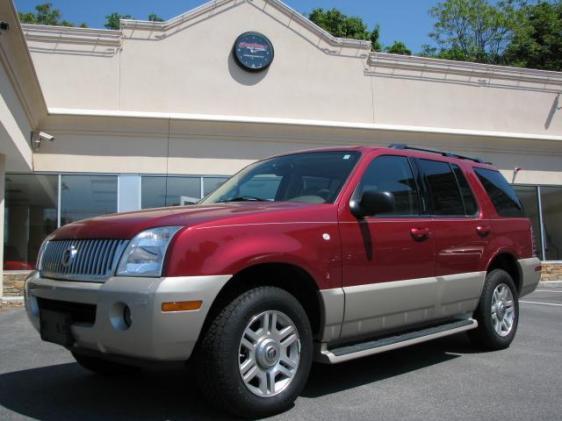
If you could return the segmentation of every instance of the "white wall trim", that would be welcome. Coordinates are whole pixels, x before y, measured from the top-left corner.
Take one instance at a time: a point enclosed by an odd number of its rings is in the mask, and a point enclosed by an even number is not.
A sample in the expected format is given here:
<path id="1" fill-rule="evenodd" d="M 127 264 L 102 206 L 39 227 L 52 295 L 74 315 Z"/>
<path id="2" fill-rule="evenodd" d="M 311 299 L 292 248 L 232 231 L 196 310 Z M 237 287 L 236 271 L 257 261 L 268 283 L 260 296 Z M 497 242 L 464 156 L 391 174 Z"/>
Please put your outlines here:
<path id="1" fill-rule="evenodd" d="M 365 74 L 369 75 L 413 77 L 421 79 L 435 79 L 435 74 L 448 75 L 454 75 L 467 77 L 470 83 L 484 87 L 499 85 L 498 81 L 508 81 L 512 82 L 507 87 L 515 89 L 536 88 L 540 90 L 558 93 L 562 92 L 562 72 L 549 71 L 525 68 L 456 61 L 414 56 L 408 56 L 376 52 L 370 54 Z M 443 81 L 454 83 L 462 81 L 455 79 Z M 535 86 L 520 85 L 520 83 L 531 84 Z M 396 71 L 402 71 L 396 75 Z"/>
<path id="2" fill-rule="evenodd" d="M 233 5 L 241 4 L 245 2 L 255 5 L 255 0 L 213 0 L 173 18 L 163 22 L 157 22 L 129 19 L 122 19 L 120 22 L 122 29 L 139 29 L 153 31 L 168 32 L 178 26 L 204 15 L 219 11 L 219 10 Z M 335 37 L 283 2 L 279 0 L 258 0 L 264 3 L 264 6 L 272 6 L 290 18 L 290 22 L 295 21 L 309 31 L 319 36 L 331 46 L 363 49 L 369 51 L 371 50 L 371 42 L 367 40 L 359 40 Z M 265 8 L 260 5 L 260 9 Z"/>
<path id="3" fill-rule="evenodd" d="M 121 118 L 129 118 L 175 120 L 224 123 L 261 124 L 331 128 L 353 129 L 396 132 L 438 134 L 474 137 L 499 138 L 523 140 L 532 140 L 556 142 L 562 142 L 562 136 L 543 135 L 539 134 L 496 131 L 445 128 L 371 123 L 355 123 L 334 121 L 254 117 L 198 114 L 127 111 L 58 108 L 49 108 L 49 115 L 54 116 L 106 117 Z"/>
<path id="4" fill-rule="evenodd" d="M 50 42 L 59 42 L 85 44 L 91 44 L 99 46 L 120 47 L 122 43 L 122 32 L 117 30 L 112 30 L 74 27 L 55 26 L 32 24 L 22 24 L 22 28 L 24 32 L 27 41 Z"/>
<path id="5" fill-rule="evenodd" d="M 0 2 L 0 13 L 3 19 L 9 23 L 10 27 L 9 31 L 3 33 L 0 39 L 0 60 L 4 66 L 31 126 L 36 127 L 38 123 L 47 113 L 47 105 L 41 89 L 35 68 L 24 36 L 22 32 L 15 8 L 11 0 L 4 2 Z"/>

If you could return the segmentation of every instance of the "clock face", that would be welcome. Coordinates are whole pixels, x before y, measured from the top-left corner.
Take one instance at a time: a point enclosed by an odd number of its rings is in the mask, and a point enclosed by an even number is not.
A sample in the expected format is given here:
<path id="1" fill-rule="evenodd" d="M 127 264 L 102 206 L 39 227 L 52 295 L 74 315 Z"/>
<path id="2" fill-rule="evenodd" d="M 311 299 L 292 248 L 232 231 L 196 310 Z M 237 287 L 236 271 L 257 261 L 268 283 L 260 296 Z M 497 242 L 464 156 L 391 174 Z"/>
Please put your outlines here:
<path id="1" fill-rule="evenodd" d="M 252 72 L 256 72 L 264 70 L 271 65 L 274 57 L 274 49 L 272 44 L 266 36 L 255 32 L 247 32 L 238 37 L 233 48 L 233 54 L 238 64 L 244 69 Z"/>

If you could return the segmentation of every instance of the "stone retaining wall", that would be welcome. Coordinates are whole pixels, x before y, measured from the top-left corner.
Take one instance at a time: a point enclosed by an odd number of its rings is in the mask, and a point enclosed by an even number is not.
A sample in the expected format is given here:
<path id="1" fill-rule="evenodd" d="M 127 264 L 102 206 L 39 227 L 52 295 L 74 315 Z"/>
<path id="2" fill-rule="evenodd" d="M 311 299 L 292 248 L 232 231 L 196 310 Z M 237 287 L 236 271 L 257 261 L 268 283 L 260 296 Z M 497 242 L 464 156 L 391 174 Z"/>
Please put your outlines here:
<path id="1" fill-rule="evenodd" d="M 542 272 L 541 281 L 562 281 L 562 263 L 542 263 Z"/>
<path id="2" fill-rule="evenodd" d="M 3 296 L 8 297 L 23 296 L 24 282 L 30 271 L 15 271 L 13 272 L 4 273 L 3 278 Z"/>

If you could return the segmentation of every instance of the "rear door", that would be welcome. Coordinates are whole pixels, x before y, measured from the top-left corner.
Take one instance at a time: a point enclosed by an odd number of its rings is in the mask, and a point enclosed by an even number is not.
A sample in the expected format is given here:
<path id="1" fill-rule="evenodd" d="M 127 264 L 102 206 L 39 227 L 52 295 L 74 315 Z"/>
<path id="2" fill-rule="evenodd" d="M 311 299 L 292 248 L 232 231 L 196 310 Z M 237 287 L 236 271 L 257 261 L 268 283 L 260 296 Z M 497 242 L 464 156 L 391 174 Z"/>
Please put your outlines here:
<path id="1" fill-rule="evenodd" d="M 394 155 L 376 156 L 363 174 L 351 200 L 357 200 L 365 189 L 389 192 L 395 197 L 395 208 L 393 212 L 358 219 L 350 213 L 348 204 L 340 220 L 343 256 L 343 274 L 345 298 L 345 311 L 342 338 L 364 336 L 376 332 L 398 328 L 431 319 L 436 301 L 434 273 L 434 242 L 432 232 L 432 218 L 423 215 L 423 204 L 419 192 L 416 172 L 409 157 Z"/>
<path id="2" fill-rule="evenodd" d="M 416 163 L 420 170 L 425 188 L 429 211 L 433 219 L 433 229 L 435 248 L 435 274 L 437 281 L 438 305 L 436 311 L 436 316 L 445 317 L 471 311 L 477 306 L 486 273 L 480 270 L 486 249 L 491 228 L 488 222 L 481 219 L 477 203 L 462 169 L 459 165 L 445 161 L 426 159 L 417 159 Z"/>

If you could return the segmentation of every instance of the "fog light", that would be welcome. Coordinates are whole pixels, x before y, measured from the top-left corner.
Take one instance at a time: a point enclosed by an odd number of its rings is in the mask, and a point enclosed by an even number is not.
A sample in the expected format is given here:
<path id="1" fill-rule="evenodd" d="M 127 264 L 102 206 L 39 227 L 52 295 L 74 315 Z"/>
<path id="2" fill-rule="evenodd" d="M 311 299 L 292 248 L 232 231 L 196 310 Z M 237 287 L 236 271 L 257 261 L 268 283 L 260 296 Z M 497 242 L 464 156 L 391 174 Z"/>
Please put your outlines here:
<path id="1" fill-rule="evenodd" d="M 123 311 L 123 318 L 124 322 L 128 329 L 132 324 L 131 312 L 129 306 L 125 305 Z"/>

